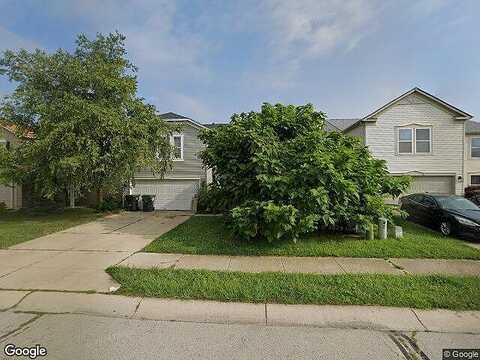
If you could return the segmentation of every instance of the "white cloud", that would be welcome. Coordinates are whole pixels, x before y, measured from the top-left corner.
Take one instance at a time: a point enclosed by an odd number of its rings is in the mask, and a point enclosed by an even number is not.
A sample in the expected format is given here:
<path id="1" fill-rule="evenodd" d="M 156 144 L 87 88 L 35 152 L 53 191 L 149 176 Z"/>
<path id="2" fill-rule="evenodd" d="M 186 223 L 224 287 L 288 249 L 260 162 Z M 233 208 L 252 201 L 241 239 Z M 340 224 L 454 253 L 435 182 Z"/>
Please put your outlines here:
<path id="1" fill-rule="evenodd" d="M 354 48 L 362 37 L 366 35 L 372 27 L 372 21 L 376 12 L 375 2 L 363 0 L 326 0 L 322 1 L 314 0 L 283 1 L 279 0 L 268 0 L 264 3 L 265 11 L 264 16 L 268 19 L 271 30 L 271 45 L 273 49 L 283 56 L 310 57 L 317 57 L 338 49 L 348 50 Z"/>

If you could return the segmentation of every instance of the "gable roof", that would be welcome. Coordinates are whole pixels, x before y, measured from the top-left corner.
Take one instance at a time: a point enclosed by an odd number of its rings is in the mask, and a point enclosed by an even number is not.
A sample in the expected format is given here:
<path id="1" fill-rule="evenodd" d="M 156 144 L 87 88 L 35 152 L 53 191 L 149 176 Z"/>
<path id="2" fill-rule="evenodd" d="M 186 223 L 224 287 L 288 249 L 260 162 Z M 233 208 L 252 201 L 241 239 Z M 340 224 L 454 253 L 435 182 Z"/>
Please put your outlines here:
<path id="1" fill-rule="evenodd" d="M 469 120 L 465 122 L 465 133 L 468 134 L 480 134 L 480 122 Z"/>
<path id="2" fill-rule="evenodd" d="M 352 118 L 340 119 L 332 118 L 334 119 L 327 119 L 326 122 L 326 131 L 330 132 L 331 131 L 342 131 L 356 123 L 361 119 L 356 118 Z"/>
<path id="3" fill-rule="evenodd" d="M 168 120 L 179 119 L 188 119 L 192 120 L 190 118 L 182 115 L 180 115 L 176 113 L 171 112 L 167 112 L 159 115 L 162 119 Z"/>
<path id="4" fill-rule="evenodd" d="M 189 123 L 195 127 L 203 129 L 208 127 L 188 117 L 171 112 L 167 112 L 159 115 L 161 118 L 168 122 L 185 122 Z"/>
<path id="5" fill-rule="evenodd" d="M 431 94 L 417 87 L 415 87 L 408 91 L 379 108 L 373 112 L 364 117 L 361 121 L 374 121 L 375 117 L 381 112 L 401 100 L 410 95 L 414 93 L 418 93 L 424 96 L 450 110 L 458 115 L 455 119 L 462 120 L 470 120 L 473 116 L 459 109 L 454 106 Z"/>
<path id="6" fill-rule="evenodd" d="M 420 94 L 429 99 L 448 109 L 458 115 L 454 119 L 461 120 L 469 120 L 474 117 L 466 112 L 461 110 L 456 107 L 437 97 L 415 86 L 414 88 L 406 92 L 369 114 L 353 123 L 349 126 L 343 129 L 343 131 L 347 131 L 354 128 L 363 122 L 372 122 L 376 121 L 376 116 L 381 112 L 398 102 L 410 95 L 416 93 Z"/>

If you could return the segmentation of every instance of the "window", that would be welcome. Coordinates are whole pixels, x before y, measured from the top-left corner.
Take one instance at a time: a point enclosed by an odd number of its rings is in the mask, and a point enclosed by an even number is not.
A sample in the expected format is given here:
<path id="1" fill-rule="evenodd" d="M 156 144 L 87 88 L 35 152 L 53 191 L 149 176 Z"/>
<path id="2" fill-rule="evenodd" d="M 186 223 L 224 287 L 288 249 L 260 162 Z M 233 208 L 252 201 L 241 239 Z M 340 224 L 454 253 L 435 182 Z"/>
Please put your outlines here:
<path id="1" fill-rule="evenodd" d="M 480 158 L 480 138 L 472 138 L 471 145 L 471 157 L 474 158 Z"/>
<path id="2" fill-rule="evenodd" d="M 424 196 L 420 194 L 415 194 L 411 196 L 412 201 L 414 201 L 418 203 L 421 203 L 423 199 Z"/>
<path id="3" fill-rule="evenodd" d="M 4 139 L 0 139 L 0 145 L 2 145 L 6 147 L 8 150 L 10 147 L 10 142 Z"/>
<path id="4" fill-rule="evenodd" d="M 431 133 L 431 128 L 398 128 L 398 144 L 397 148 L 398 154 L 426 154 L 431 153 L 432 144 Z"/>
<path id="5" fill-rule="evenodd" d="M 472 175 L 471 178 L 471 185 L 480 185 L 480 175 Z"/>
<path id="6" fill-rule="evenodd" d="M 431 129 L 429 128 L 416 128 L 415 131 L 415 152 L 418 153 L 430 153 L 431 151 Z"/>
<path id="7" fill-rule="evenodd" d="M 398 152 L 401 153 L 413 153 L 412 148 L 413 140 L 412 129 L 408 128 L 403 128 L 405 129 L 399 129 L 399 135 Z"/>
<path id="8" fill-rule="evenodd" d="M 421 202 L 421 204 L 427 207 L 432 207 L 432 208 L 436 207 L 436 205 L 435 201 L 431 198 L 427 196 L 424 196 Z"/>
<path id="9" fill-rule="evenodd" d="M 182 161 L 183 159 L 183 135 L 175 135 L 171 136 L 170 141 L 170 142 L 173 147 L 174 147 L 173 158 L 174 161 Z"/>

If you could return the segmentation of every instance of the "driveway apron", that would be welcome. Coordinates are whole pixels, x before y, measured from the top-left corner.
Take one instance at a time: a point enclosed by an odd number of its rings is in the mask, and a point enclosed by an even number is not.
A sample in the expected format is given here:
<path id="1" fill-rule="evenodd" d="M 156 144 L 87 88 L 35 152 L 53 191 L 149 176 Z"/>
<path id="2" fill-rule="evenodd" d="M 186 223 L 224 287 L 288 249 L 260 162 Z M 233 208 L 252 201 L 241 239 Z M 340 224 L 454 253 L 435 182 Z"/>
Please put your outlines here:
<path id="1" fill-rule="evenodd" d="M 118 284 L 111 279 L 104 271 L 107 267 L 117 264 L 144 247 L 159 236 L 175 227 L 189 218 L 190 214 L 186 212 L 126 212 L 107 216 L 101 219 L 13 246 L 5 250 L 0 250 L 0 289 L 21 290 L 93 291 L 98 292 L 109 292 L 117 288 Z"/>

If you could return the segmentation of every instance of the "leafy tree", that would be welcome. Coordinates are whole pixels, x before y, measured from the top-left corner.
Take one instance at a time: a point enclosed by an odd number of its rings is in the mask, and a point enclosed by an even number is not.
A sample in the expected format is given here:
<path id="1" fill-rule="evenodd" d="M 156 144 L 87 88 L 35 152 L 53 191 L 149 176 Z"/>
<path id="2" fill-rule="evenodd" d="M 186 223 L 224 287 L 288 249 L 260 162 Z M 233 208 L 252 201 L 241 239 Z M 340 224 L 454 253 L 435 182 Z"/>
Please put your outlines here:
<path id="1" fill-rule="evenodd" d="M 106 35 L 98 34 L 92 41 L 82 34 L 77 37 L 75 50 L 71 53 L 61 49 L 50 55 L 38 49 L 32 53 L 25 50 L 4 52 L 0 60 L 0 72 L 17 85 L 12 94 L 4 98 L 0 107 L 0 115 L 16 127 L 18 135 L 24 138 L 22 143 L 7 154 L 0 155 L 0 175 L 4 181 L 32 182 L 39 193 L 49 199 L 69 188 L 78 193 L 97 190 L 101 201 L 102 194 L 125 184 L 133 178 L 136 168 L 149 166 L 154 173 L 162 174 L 170 167 L 171 150 L 167 135 L 173 130 L 156 115 L 155 108 L 137 96 L 137 68 L 127 59 L 124 44 L 125 37 L 117 32 Z M 33 137 L 22 136 L 27 132 L 34 133 Z"/>
<path id="2" fill-rule="evenodd" d="M 386 196 L 398 197 L 408 186 L 409 178 L 389 176 L 385 161 L 373 158 L 366 147 L 357 138 L 334 132 L 327 133 L 324 128 L 326 115 L 315 111 L 312 105 L 291 106 L 263 104 L 261 111 L 233 115 L 231 123 L 227 126 L 206 130 L 200 136 L 207 145 L 201 156 L 206 166 L 211 167 L 215 175 L 211 189 L 230 216 L 232 227 L 237 234 L 244 239 L 265 238 L 271 241 L 283 238 L 296 240 L 300 234 L 311 232 L 324 227 L 356 224 L 366 227 L 380 217 L 392 218 L 394 210 L 383 202 Z"/>

